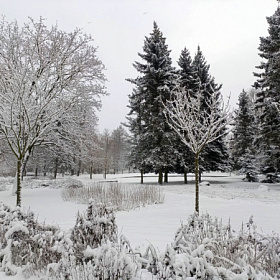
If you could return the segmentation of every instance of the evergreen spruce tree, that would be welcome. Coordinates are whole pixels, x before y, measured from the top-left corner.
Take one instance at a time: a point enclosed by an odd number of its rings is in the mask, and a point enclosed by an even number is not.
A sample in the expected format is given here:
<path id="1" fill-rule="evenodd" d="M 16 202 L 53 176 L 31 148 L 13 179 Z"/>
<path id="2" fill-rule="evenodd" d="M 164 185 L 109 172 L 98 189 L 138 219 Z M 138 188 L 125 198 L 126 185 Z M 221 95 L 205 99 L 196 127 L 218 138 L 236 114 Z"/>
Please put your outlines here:
<path id="1" fill-rule="evenodd" d="M 232 154 L 234 166 L 234 169 L 238 171 L 242 174 L 246 174 L 246 179 L 249 181 L 257 181 L 257 170 L 255 154 L 255 150 L 254 141 L 256 133 L 256 129 L 254 112 L 253 103 L 250 98 L 248 93 L 243 90 L 240 94 L 239 97 L 238 109 L 235 111 L 234 120 L 234 125 L 232 143 Z"/>
<path id="2" fill-rule="evenodd" d="M 153 30 L 150 36 L 145 38 L 143 50 L 143 54 L 139 54 L 140 58 L 145 62 L 135 62 L 134 66 L 141 75 L 134 79 L 127 80 L 136 85 L 133 93 L 129 98 L 130 106 L 130 111 L 129 115 L 130 119 L 128 125 L 133 136 L 136 152 L 134 158 L 141 167 L 152 166 L 153 170 L 159 174 L 159 183 L 163 183 L 163 171 L 167 175 L 168 168 L 172 167 L 174 160 L 174 149 L 172 144 L 174 137 L 174 133 L 170 128 L 166 122 L 163 110 L 162 102 L 165 102 L 169 97 L 176 78 L 176 72 L 174 66 L 173 68 L 169 50 L 162 33 L 155 22 Z M 165 176 L 165 180 L 167 181 L 167 176 Z"/>
<path id="3" fill-rule="evenodd" d="M 141 86 L 136 86 L 133 91 L 129 96 L 129 106 L 130 110 L 126 118 L 128 122 L 125 124 L 129 129 L 131 133 L 130 137 L 128 139 L 129 143 L 131 146 L 130 152 L 128 156 L 129 161 L 129 165 L 140 170 L 141 174 L 141 183 L 143 183 L 143 173 L 154 171 L 152 167 L 147 160 L 148 156 L 147 152 L 148 154 L 147 144 L 145 143 L 143 121 L 142 121 L 144 109 L 144 94 L 142 90 L 141 91 Z"/>
<path id="4" fill-rule="evenodd" d="M 269 25 L 268 31 L 269 35 L 266 37 L 261 37 L 259 49 L 261 58 L 264 59 L 257 68 L 261 70 L 261 72 L 253 74 L 258 78 L 255 84 L 255 87 L 258 91 L 255 106 L 259 113 L 259 125 L 260 131 L 258 139 L 258 148 L 262 156 L 261 165 L 261 171 L 267 175 L 271 181 L 274 181 L 280 169 L 280 140 L 279 136 L 280 132 L 280 118 L 279 114 L 280 96 L 280 66 L 279 68 L 280 60 L 280 8 L 279 6 L 273 16 L 266 18 Z"/>
<path id="5" fill-rule="evenodd" d="M 195 94 L 196 85 L 197 83 L 196 79 L 197 75 L 196 76 L 195 70 L 192 64 L 192 59 L 188 50 L 185 47 L 181 52 L 178 62 L 179 68 L 178 72 L 179 76 L 178 81 L 178 85 L 188 91 L 191 95 Z M 177 135 L 176 148 L 178 154 L 178 158 L 176 166 L 174 167 L 174 171 L 178 173 L 184 173 L 184 182 L 187 183 L 187 172 L 194 172 L 194 155 L 190 149 L 186 145 L 182 143 L 181 139 Z"/>
<path id="6" fill-rule="evenodd" d="M 206 61 L 204 56 L 199 46 L 197 52 L 194 57 L 192 65 L 194 73 L 193 79 L 194 83 L 194 92 L 198 91 L 202 91 L 204 98 L 205 108 L 208 108 L 207 103 L 213 93 L 219 91 L 222 86 L 215 83 L 215 79 L 210 75 L 209 71 L 210 65 Z M 228 163 L 229 157 L 227 147 L 226 148 L 225 136 L 223 136 L 214 141 L 206 146 L 201 156 L 201 161 L 200 171 L 226 171 L 228 167 Z M 224 131 L 221 131 L 221 134 L 224 134 Z"/>

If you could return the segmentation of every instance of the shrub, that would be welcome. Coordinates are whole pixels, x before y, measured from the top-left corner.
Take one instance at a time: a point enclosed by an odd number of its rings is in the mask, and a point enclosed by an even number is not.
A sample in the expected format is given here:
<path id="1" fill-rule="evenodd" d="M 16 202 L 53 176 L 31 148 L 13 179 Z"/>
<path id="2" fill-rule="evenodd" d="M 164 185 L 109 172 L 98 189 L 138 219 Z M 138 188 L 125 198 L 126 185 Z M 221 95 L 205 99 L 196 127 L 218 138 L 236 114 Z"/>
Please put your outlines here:
<path id="1" fill-rule="evenodd" d="M 172 279 L 192 277 L 196 279 L 263 279 L 273 279 L 272 276 L 279 279 L 280 275 L 280 241 L 278 235 L 264 236 L 258 233 L 252 219 L 236 234 L 231 228 L 230 223 L 225 226 L 216 219 L 213 220 L 208 214 L 199 216 L 195 214 L 190 216 L 187 224 L 180 227 L 175 235 L 175 239 L 171 246 L 167 247 L 166 252 L 160 257 L 155 250 L 151 248 L 145 256 L 144 254 L 144 259 L 149 260 L 146 266 L 150 271 L 162 279 L 170 278 Z"/>
<path id="2" fill-rule="evenodd" d="M 71 233 L 71 239 L 74 245 L 74 255 L 78 261 L 83 262 L 89 258 L 83 252 L 88 248 L 93 249 L 98 247 L 103 243 L 109 241 L 115 243 L 117 242 L 117 226 L 115 223 L 115 216 L 112 207 L 108 207 L 103 204 L 97 204 L 92 200 L 91 200 L 88 207 L 86 215 L 78 214 L 77 218 L 76 223 Z"/>
<path id="3" fill-rule="evenodd" d="M 129 210 L 137 208 L 142 206 L 154 204 L 161 204 L 164 200 L 164 196 L 160 187 L 158 186 L 140 185 L 123 185 L 115 182 L 113 183 L 96 183 L 91 186 L 80 188 L 63 188 L 61 193 L 62 197 L 65 201 L 73 201 L 86 204 L 88 203 L 89 199 L 94 199 L 97 203 L 101 203 L 107 205 L 112 205 L 115 210 Z"/>
<path id="4" fill-rule="evenodd" d="M 152 274 L 156 275 L 158 279 L 170 279 L 241 280 L 271 280 L 280 278 L 280 240 L 278 235 L 263 235 L 258 233 L 252 218 L 239 232 L 233 231 L 229 223 L 225 226 L 216 219 L 212 219 L 208 214 L 198 216 L 194 214 L 189 217 L 187 224 L 181 226 L 176 233 L 174 241 L 163 254 L 158 253 L 153 246 L 149 245 L 144 253 L 132 250 L 128 241 L 123 236 L 118 240 L 114 214 L 111 207 L 91 201 L 85 215 L 78 215 L 77 222 L 71 233 L 67 234 L 60 232 L 58 228 L 40 224 L 35 220 L 32 212 L 24 212 L 19 208 L 11 209 L 0 202 L 0 270 L 12 275 L 21 272 L 27 278 L 32 274 L 37 275 L 42 279 L 56 280 L 67 279 L 71 280 L 110 279 L 126 280 L 131 279 L 152 279 Z"/>
<path id="5" fill-rule="evenodd" d="M 18 207 L 12 209 L 6 206 L 1 203 L 0 206 L 0 254 L 1 268 L 9 275 L 16 274 L 17 270 L 16 267 L 29 266 L 29 271 L 39 270 L 43 269 L 50 261 L 57 261 L 61 258 L 61 254 L 59 252 L 52 249 L 57 239 L 57 234 L 58 228 L 39 224 L 34 218 L 34 212 L 29 212 L 25 213 Z"/>
<path id="6" fill-rule="evenodd" d="M 0 182 L 0 191 L 5 191 L 9 189 L 11 187 L 12 187 L 14 181 L 14 177 L 1 177 Z"/>

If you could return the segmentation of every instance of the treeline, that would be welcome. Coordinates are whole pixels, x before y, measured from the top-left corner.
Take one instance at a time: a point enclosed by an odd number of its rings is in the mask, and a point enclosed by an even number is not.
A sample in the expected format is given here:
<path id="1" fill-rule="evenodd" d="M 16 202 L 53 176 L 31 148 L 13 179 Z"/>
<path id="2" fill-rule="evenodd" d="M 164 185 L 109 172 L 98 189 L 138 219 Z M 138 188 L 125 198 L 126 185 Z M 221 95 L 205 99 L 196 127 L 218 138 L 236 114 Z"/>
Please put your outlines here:
<path id="1" fill-rule="evenodd" d="M 257 174 L 261 173 L 266 175 L 265 182 L 274 182 L 279 181 L 278 176 L 280 169 L 280 95 L 280 51 L 280 10 L 279 6 L 273 16 L 266 18 L 269 25 L 268 31 L 269 36 L 260 38 L 259 54 L 262 59 L 260 66 L 255 67 L 261 70 L 253 74 L 257 77 L 253 88 L 247 92 L 243 90 L 240 94 L 238 108 L 235 112 L 233 135 L 230 139 L 231 155 L 233 169 L 245 174 L 248 180 L 253 181 L 257 180 Z"/>
<path id="2" fill-rule="evenodd" d="M 36 176 L 50 176 L 55 179 L 59 173 L 60 176 L 69 175 L 74 175 L 78 176 L 84 173 L 88 173 L 90 178 L 95 174 L 104 174 L 105 179 L 108 173 L 112 173 L 116 174 L 128 171 L 127 158 L 127 154 L 129 150 L 128 135 L 124 128 L 121 125 L 112 131 L 105 129 L 102 133 L 98 132 L 97 127 L 91 130 L 82 130 L 80 135 L 75 134 L 72 138 L 62 139 L 61 140 L 46 146 L 42 145 L 35 148 L 30 155 L 28 162 L 25 167 L 22 176 L 29 174 Z M 8 175 L 14 176 L 16 171 L 14 164 L 14 157 L 6 146 L 6 142 L 2 142 L 2 156 L 0 161 L 1 171 L 1 175 L 7 176 Z"/>
<path id="3" fill-rule="evenodd" d="M 154 27 L 150 36 L 145 38 L 143 52 L 139 55 L 142 60 L 141 62 L 135 62 L 134 66 L 140 75 L 134 79 L 127 80 L 134 84 L 134 90 L 129 96 L 129 105 L 130 111 L 127 117 L 127 125 L 132 135 L 132 151 L 130 157 L 130 162 L 140 170 L 142 175 L 147 172 L 154 172 L 158 173 L 158 183 L 168 182 L 168 172 L 185 173 L 185 183 L 187 183 L 187 172 L 194 172 L 195 166 L 195 156 L 191 148 L 184 144 L 176 132 L 169 126 L 166 116 L 166 109 L 170 98 L 174 97 L 174 105 L 177 101 L 174 93 L 179 89 L 186 92 L 190 101 L 194 98 L 200 96 L 201 119 L 197 118 L 200 124 L 208 122 L 203 115 L 209 115 L 209 110 L 220 110 L 219 106 L 211 109 L 209 102 L 214 94 L 219 99 L 221 87 L 209 73 L 209 66 L 199 46 L 193 59 L 186 48 L 183 49 L 179 58 L 177 69 L 173 66 L 166 39 L 155 22 Z M 199 152 L 200 162 L 199 170 L 200 174 L 204 171 L 228 171 L 230 168 L 229 163 L 229 157 L 224 129 L 216 140 L 209 143 Z M 187 138 L 191 135 L 186 135 L 186 142 Z"/>
<path id="4" fill-rule="evenodd" d="M 142 61 L 133 64 L 140 75 L 134 79 L 128 79 L 134 86 L 133 92 L 129 96 L 129 105 L 130 111 L 127 117 L 127 124 L 132 136 L 132 151 L 130 155 L 130 163 L 135 165 L 141 172 L 142 176 L 146 172 L 155 172 L 159 174 L 158 182 L 168 181 L 168 172 L 185 173 L 185 182 L 187 182 L 186 172 L 194 172 L 194 155 L 190 148 L 179 140 L 178 133 L 174 132 L 168 123 L 166 116 L 166 105 L 171 96 L 179 89 L 186 92 L 190 101 L 197 96 L 202 96 L 200 108 L 203 112 L 202 116 L 209 108 L 210 96 L 220 91 L 221 87 L 210 74 L 208 65 L 199 46 L 193 58 L 187 48 L 183 49 L 177 63 L 177 67 L 173 66 L 166 39 L 155 22 L 153 32 L 144 39 L 143 52 L 138 54 Z M 199 155 L 200 161 L 199 170 L 200 174 L 204 171 L 235 171 L 241 174 L 245 174 L 245 180 L 254 181 L 258 180 L 257 174 L 266 174 L 265 182 L 277 182 L 280 169 L 280 78 L 280 10 L 279 6 L 274 15 L 267 18 L 269 26 L 268 30 L 269 36 L 260 38 L 259 54 L 262 60 L 260 66 L 256 66 L 260 71 L 254 74 L 257 82 L 247 91 L 240 92 L 238 107 L 233 114 L 233 118 L 228 120 L 230 131 L 227 136 L 223 131 L 221 136 L 211 143 L 207 144 Z M 185 140 L 188 141 L 189 135 L 185 135 Z M 184 134 L 182 129 L 179 134 Z"/>

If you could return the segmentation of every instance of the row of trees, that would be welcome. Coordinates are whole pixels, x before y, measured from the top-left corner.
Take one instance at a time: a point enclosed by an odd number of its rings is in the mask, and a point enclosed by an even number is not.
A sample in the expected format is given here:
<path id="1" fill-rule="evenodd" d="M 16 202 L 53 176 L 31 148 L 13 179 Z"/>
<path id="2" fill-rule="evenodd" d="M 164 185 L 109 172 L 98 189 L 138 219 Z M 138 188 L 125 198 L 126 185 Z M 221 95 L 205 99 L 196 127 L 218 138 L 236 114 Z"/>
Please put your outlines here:
<path id="1" fill-rule="evenodd" d="M 14 163 L 16 158 L 17 166 L 16 187 L 14 191 L 17 195 L 17 206 L 21 205 L 21 182 L 23 175 L 28 169 L 32 169 L 35 173 L 52 171 L 55 178 L 58 171 L 78 174 L 85 169 L 92 175 L 93 168 L 103 170 L 106 175 L 110 167 L 115 170 L 123 168 L 124 164 L 123 160 L 125 131 L 120 127 L 111 133 L 106 131 L 102 134 L 97 133 L 97 121 L 96 112 L 101 106 L 100 97 L 107 94 L 105 86 L 104 66 L 96 54 L 97 50 L 93 45 L 93 39 L 78 29 L 69 33 L 59 30 L 57 26 L 47 27 L 42 18 L 37 22 L 32 19 L 21 27 L 16 21 L 9 23 L 3 18 L 0 25 L 0 160 Z"/>
<path id="2" fill-rule="evenodd" d="M 37 146 L 30 155 L 28 162 L 23 171 L 22 177 L 28 172 L 36 176 L 50 176 L 53 178 L 57 178 L 58 173 L 63 174 L 75 175 L 78 176 L 84 173 L 88 173 L 91 179 L 93 174 L 103 174 L 105 178 L 108 173 L 121 173 L 127 170 L 128 166 L 127 161 L 127 154 L 130 150 L 127 133 L 121 125 L 112 131 L 105 130 L 100 134 L 95 126 L 91 137 L 87 138 L 86 136 L 89 131 L 81 131 L 81 134 L 76 134 L 72 137 L 53 144 Z M 0 163 L 2 175 L 11 175 L 15 173 L 14 161 L 14 157 L 11 153 L 5 142 L 2 142 Z"/>
<path id="3" fill-rule="evenodd" d="M 143 173 L 152 171 L 158 173 L 158 183 L 168 182 L 168 172 L 185 173 L 185 183 L 187 180 L 186 173 L 195 171 L 195 154 L 192 148 L 181 141 L 181 137 L 176 132 L 166 116 L 167 109 L 170 108 L 168 104 L 173 97 L 173 102 L 178 101 L 178 90 L 187 94 L 189 99 L 189 103 L 194 103 L 195 100 L 199 100 L 199 104 L 201 111 L 200 118 L 203 118 L 203 111 L 209 115 L 211 110 L 209 104 L 213 101 L 213 96 L 220 101 L 220 93 L 221 85 L 216 84 L 214 79 L 209 72 L 209 67 L 199 46 L 193 60 L 189 52 L 185 47 L 182 51 L 178 61 L 179 70 L 172 66 L 172 62 L 166 40 L 163 36 L 156 23 L 154 23 L 154 28 L 150 36 L 145 38 L 143 52 L 140 56 L 143 62 L 135 62 L 134 66 L 140 74 L 137 78 L 127 80 L 134 84 L 134 90 L 129 96 L 129 105 L 130 111 L 127 117 L 127 125 L 132 135 L 131 141 L 133 148 L 130 157 L 131 162 Z M 228 155 L 225 138 L 225 124 L 224 129 L 220 131 L 220 135 L 212 141 L 208 141 L 199 152 L 200 162 L 200 173 L 206 170 L 210 170 L 214 171 L 218 170 L 225 171 L 228 169 Z M 216 102 L 215 110 L 219 111 L 220 102 Z M 219 113 L 216 117 L 219 119 Z M 222 117 L 221 110 L 220 117 Z"/>
<path id="4" fill-rule="evenodd" d="M 232 141 L 231 140 L 232 156 L 232 161 L 235 169 L 247 174 L 248 180 L 256 180 L 256 174 L 261 173 L 266 174 L 266 181 L 271 182 L 275 182 L 280 169 L 280 116 L 279 112 L 280 100 L 280 51 L 280 10 L 279 6 L 273 16 L 267 18 L 269 26 L 268 30 L 269 36 L 260 38 L 259 54 L 263 61 L 257 68 L 261 70 L 254 74 L 257 78 L 253 89 L 247 92 L 243 90 L 239 97 L 239 106 L 235 113 L 235 118 Z"/>

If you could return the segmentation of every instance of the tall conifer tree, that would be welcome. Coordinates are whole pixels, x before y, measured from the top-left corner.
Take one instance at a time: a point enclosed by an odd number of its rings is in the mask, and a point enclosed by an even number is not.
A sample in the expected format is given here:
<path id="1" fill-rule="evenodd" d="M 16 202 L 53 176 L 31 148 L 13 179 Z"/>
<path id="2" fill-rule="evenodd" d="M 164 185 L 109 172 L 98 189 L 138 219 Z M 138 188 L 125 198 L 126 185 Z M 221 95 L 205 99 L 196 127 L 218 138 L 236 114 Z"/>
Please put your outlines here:
<path id="1" fill-rule="evenodd" d="M 207 108 L 207 103 L 213 93 L 219 91 L 223 85 L 218 85 L 215 81 L 214 77 L 211 76 L 209 72 L 210 65 L 207 62 L 199 46 L 197 52 L 194 57 L 192 65 L 194 72 L 193 80 L 194 82 L 194 92 L 199 90 L 203 93 L 205 105 L 204 107 Z M 225 141 L 224 135 L 206 146 L 201 156 L 201 171 L 205 170 L 218 171 L 225 171 L 228 166 L 228 152 Z M 224 131 L 221 131 L 221 134 L 224 134 Z"/>
<path id="2" fill-rule="evenodd" d="M 196 75 L 192 60 L 190 53 L 188 49 L 184 48 L 181 52 L 178 62 L 179 67 L 178 74 L 179 74 L 178 83 L 181 88 L 183 88 L 192 95 L 195 94 L 196 86 L 197 82 L 196 79 Z M 185 183 L 187 183 L 187 172 L 194 172 L 194 155 L 189 147 L 184 144 L 178 136 L 176 143 L 176 148 L 178 152 L 178 163 L 175 167 L 175 172 L 181 173 L 184 172 L 185 178 Z"/>
<path id="3" fill-rule="evenodd" d="M 259 120 L 260 134 L 258 138 L 259 150 L 262 155 L 262 172 L 272 179 L 275 178 L 280 169 L 280 140 L 279 136 L 280 132 L 280 117 L 279 113 L 280 97 L 280 16 L 280 7 L 278 7 L 275 13 L 271 17 L 267 17 L 267 21 L 269 25 L 268 31 L 269 35 L 266 37 L 260 37 L 259 55 L 263 60 L 257 68 L 262 71 L 254 74 L 258 79 L 255 84 L 255 87 L 258 91 L 256 101 L 256 110 L 258 110 L 260 116 Z"/>
<path id="4" fill-rule="evenodd" d="M 256 128 L 253 104 L 248 93 L 243 90 L 239 96 L 238 108 L 235 112 L 234 119 L 234 125 L 232 143 L 232 154 L 234 165 L 234 169 L 238 171 L 243 174 L 246 174 L 246 179 L 249 181 L 256 181 L 257 170 L 255 154 L 255 147 L 254 143 L 256 132 Z"/>
<path id="5" fill-rule="evenodd" d="M 130 117 L 138 120 L 136 130 L 132 125 L 128 124 L 133 135 L 135 141 L 138 158 L 142 166 L 152 166 L 154 171 L 159 173 L 159 183 L 163 183 L 163 172 L 168 172 L 168 168 L 172 166 L 174 161 L 174 151 L 172 141 L 174 137 L 174 133 L 170 128 L 166 122 L 163 110 L 162 102 L 165 102 L 169 97 L 176 78 L 176 72 L 174 67 L 172 67 L 172 63 L 166 40 L 155 22 L 153 30 L 150 36 L 145 38 L 143 50 L 143 53 L 138 55 L 145 62 L 135 62 L 134 66 L 141 75 L 134 79 L 129 79 L 135 86 L 134 96 L 130 96 Z M 139 112 L 139 105 L 141 109 Z M 130 120 L 130 123 L 134 121 Z"/>

